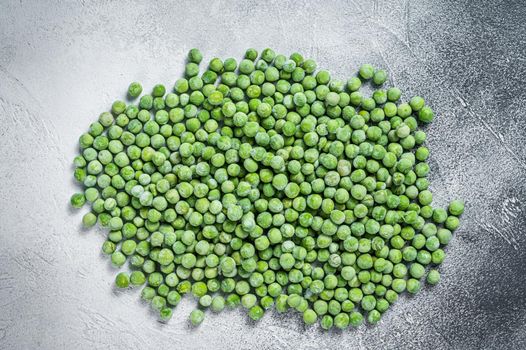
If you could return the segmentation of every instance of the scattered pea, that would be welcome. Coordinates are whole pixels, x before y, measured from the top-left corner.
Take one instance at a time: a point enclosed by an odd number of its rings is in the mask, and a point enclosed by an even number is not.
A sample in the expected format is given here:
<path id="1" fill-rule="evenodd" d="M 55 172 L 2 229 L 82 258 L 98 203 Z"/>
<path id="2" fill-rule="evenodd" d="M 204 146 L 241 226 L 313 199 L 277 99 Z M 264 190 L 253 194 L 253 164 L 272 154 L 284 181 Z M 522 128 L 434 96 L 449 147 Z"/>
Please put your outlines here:
<path id="1" fill-rule="evenodd" d="M 403 291 L 414 294 L 420 291 L 424 278 L 430 286 L 439 283 L 440 273 L 434 268 L 445 260 L 444 247 L 449 243 L 464 211 L 464 202 L 454 199 L 446 209 L 432 207 L 433 196 L 429 188 L 429 150 L 425 145 L 427 134 L 418 127 L 433 120 L 435 114 L 420 95 L 403 102 L 401 90 L 395 87 L 381 88 L 387 81 L 387 72 L 364 63 L 355 76 L 345 81 L 334 79 L 327 70 L 317 70 L 316 62 L 295 52 L 288 57 L 267 49 L 247 49 L 243 60 L 212 58 L 201 73 L 203 54 L 196 48 L 189 50 L 184 77 L 176 80 L 172 91 L 158 83 L 134 105 L 115 100 L 109 112 L 104 112 L 79 139 L 80 153 L 74 160 L 74 177 L 85 189 L 69 198 L 72 208 L 91 207 L 81 220 L 86 228 L 98 223 L 110 230 L 101 248 L 116 268 L 129 262 L 133 272 L 116 274 L 116 287 L 142 286 L 141 297 L 159 313 L 160 320 L 168 321 L 184 293 L 197 298 L 199 307 L 188 318 L 195 327 L 203 322 L 207 307 L 214 313 L 241 305 L 251 319 L 258 322 L 273 305 L 279 313 L 292 309 L 302 314 L 305 325 L 320 323 L 323 329 L 357 327 L 365 321 L 375 325 Z M 133 100 L 143 93 L 142 85 L 135 81 L 128 86 L 128 96 Z M 372 96 L 360 90 L 365 83 L 374 85 Z"/>
<path id="2" fill-rule="evenodd" d="M 190 321 L 193 326 L 197 326 L 201 324 L 203 321 L 205 316 L 203 311 L 198 309 L 196 309 L 192 311 L 190 315 Z"/>
<path id="3" fill-rule="evenodd" d="M 137 82 L 133 82 L 129 85 L 128 89 L 128 93 L 129 97 L 134 99 L 138 97 L 142 93 L 143 89 L 141 84 Z"/>
<path id="4" fill-rule="evenodd" d="M 118 274 L 117 275 L 115 281 L 116 286 L 119 288 L 126 288 L 129 286 L 130 282 L 129 275 L 126 273 L 122 272 Z"/>
<path id="5" fill-rule="evenodd" d="M 428 272 L 427 279 L 426 279 L 428 284 L 432 285 L 436 285 L 440 280 L 440 275 L 438 271 L 433 269 Z"/>

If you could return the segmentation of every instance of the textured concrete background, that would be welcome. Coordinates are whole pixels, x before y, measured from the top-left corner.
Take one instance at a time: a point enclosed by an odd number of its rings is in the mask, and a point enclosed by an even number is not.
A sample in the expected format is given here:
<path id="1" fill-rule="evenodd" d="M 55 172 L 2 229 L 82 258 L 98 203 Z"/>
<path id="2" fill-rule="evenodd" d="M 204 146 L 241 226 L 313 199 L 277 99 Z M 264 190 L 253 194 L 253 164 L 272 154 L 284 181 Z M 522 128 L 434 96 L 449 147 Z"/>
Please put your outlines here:
<path id="1" fill-rule="evenodd" d="M 525 8 L 521 1 L 317 1 L 105 1 L 0 1 L 0 349 L 59 349 L 234 348 L 238 349 L 435 348 L 468 349 L 491 348 L 526 348 L 526 234 L 526 186 L 526 106 L 526 64 Z M 104 233 L 80 229 L 81 213 L 70 210 L 67 203 L 74 190 L 71 161 L 76 151 L 78 137 L 116 97 L 123 97 L 129 81 L 140 80 L 147 89 L 160 81 L 170 86 L 181 73 L 188 48 L 199 47 L 207 57 L 240 57 L 246 48 L 271 46 L 285 55 L 297 50 L 344 79 L 361 64 L 368 61 L 388 69 L 395 83 L 407 93 L 425 95 L 439 116 L 428 129 L 432 171 L 432 188 L 439 206 L 458 196 L 468 202 L 462 226 L 447 249 L 448 257 L 441 267 L 444 282 L 434 288 L 425 288 L 417 297 L 403 297 L 385 316 L 379 325 L 342 332 L 321 332 L 318 327 L 304 328 L 297 315 L 269 314 L 256 326 L 239 310 L 208 316 L 199 329 L 189 329 L 186 319 L 195 302 L 186 298 L 168 325 L 160 324 L 138 298 L 138 291 L 114 292 L 111 287 L 115 272 L 100 252 Z"/>

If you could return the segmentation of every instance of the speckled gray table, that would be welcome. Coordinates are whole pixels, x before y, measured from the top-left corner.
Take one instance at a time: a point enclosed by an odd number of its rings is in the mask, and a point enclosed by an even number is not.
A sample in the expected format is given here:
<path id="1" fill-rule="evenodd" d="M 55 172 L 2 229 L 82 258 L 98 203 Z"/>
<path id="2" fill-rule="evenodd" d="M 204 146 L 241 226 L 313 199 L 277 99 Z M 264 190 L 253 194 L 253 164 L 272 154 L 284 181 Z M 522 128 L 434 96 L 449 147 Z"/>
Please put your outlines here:
<path id="1" fill-rule="evenodd" d="M 169 349 L 230 348 L 243 349 L 444 348 L 459 349 L 500 348 L 518 349 L 526 347 L 526 208 L 526 139 L 525 94 L 526 64 L 525 8 L 521 1 L 391 1 L 173 1 L 0 1 L 0 349 Z M 304 328 L 296 315 L 267 315 L 258 325 L 250 323 L 240 310 L 207 317 L 200 329 L 188 329 L 186 318 L 193 304 L 186 298 L 169 324 L 160 324 L 138 300 L 137 292 L 114 292 L 111 287 L 115 272 L 101 255 L 102 232 L 80 230 L 81 213 L 68 209 L 69 196 L 74 192 L 71 163 L 80 133 L 117 97 L 123 97 L 128 83 L 137 79 L 149 87 L 160 81 L 169 85 L 181 74 L 187 49 L 199 46 L 207 57 L 240 57 L 246 47 L 263 48 L 270 45 L 283 54 L 298 50 L 344 79 L 362 63 L 371 62 L 388 69 L 395 83 L 410 95 L 417 93 L 426 97 L 439 116 L 428 129 L 432 171 L 432 188 L 439 206 L 458 196 L 468 201 L 461 229 L 447 249 L 448 256 L 441 268 L 444 282 L 434 288 L 426 288 L 417 297 L 403 297 L 376 327 L 325 333 L 318 328 Z"/>

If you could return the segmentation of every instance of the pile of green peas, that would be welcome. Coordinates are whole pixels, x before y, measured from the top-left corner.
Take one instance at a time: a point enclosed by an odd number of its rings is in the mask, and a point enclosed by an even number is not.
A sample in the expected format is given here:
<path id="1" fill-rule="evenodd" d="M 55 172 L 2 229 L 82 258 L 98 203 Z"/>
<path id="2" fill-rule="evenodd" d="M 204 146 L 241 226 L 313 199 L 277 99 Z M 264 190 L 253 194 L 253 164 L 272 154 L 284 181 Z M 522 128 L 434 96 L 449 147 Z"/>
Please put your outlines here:
<path id="1" fill-rule="evenodd" d="M 101 248 L 116 268 L 128 263 L 132 271 L 118 273 L 115 280 L 116 287 L 142 286 L 142 295 L 166 322 L 184 294 L 193 294 L 199 305 L 190 315 L 190 322 L 196 326 L 203 321 L 206 308 L 215 313 L 242 305 L 252 320 L 259 320 L 271 307 L 282 313 L 292 308 L 303 314 L 305 325 L 320 323 L 323 329 L 357 327 L 365 320 L 374 325 L 404 291 L 414 294 L 420 290 L 424 281 L 433 286 L 441 279 L 436 267 L 445 259 L 444 247 L 450 240 L 464 209 L 463 201 L 453 200 L 447 209 L 431 207 L 433 196 L 429 190 L 426 133 L 418 125 L 431 122 L 435 114 L 419 95 L 402 102 L 399 88 L 381 88 L 388 78 L 385 71 L 364 63 L 357 74 L 346 81 L 333 79 L 327 70 L 317 70 L 317 63 L 295 52 L 287 57 L 267 48 L 260 53 L 249 48 L 241 61 L 213 58 L 200 75 L 201 51 L 191 49 L 183 78 L 177 80 L 171 92 L 159 84 L 148 94 L 142 94 L 137 104 L 115 101 L 80 138 L 80 154 L 74 160 L 74 176 L 85 190 L 72 196 L 71 205 L 77 209 L 88 203 L 92 209 L 81 219 L 86 228 L 98 224 L 110 230 Z M 141 83 L 131 83 L 127 93 L 132 101 L 143 93 Z M 369 97 L 359 89 L 369 82 L 375 90 Z"/>

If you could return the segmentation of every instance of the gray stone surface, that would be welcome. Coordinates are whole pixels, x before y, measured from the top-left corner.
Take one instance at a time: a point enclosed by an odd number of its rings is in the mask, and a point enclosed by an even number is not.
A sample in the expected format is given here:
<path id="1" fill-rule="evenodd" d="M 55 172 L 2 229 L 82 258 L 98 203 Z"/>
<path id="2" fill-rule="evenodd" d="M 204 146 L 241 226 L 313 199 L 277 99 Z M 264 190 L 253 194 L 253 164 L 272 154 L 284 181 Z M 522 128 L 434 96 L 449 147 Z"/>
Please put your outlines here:
<path id="1" fill-rule="evenodd" d="M 268 349 L 419 348 L 462 349 L 499 348 L 526 348 L 525 247 L 526 156 L 525 29 L 526 11 L 521 1 L 234 1 L 1 1 L 0 10 L 0 349 L 110 349 L 183 348 Z M 271 46 L 281 53 L 301 52 L 342 78 L 347 77 L 366 61 L 387 68 L 396 85 L 403 89 L 405 98 L 417 93 L 427 98 L 439 117 L 428 128 L 432 173 L 431 181 L 437 205 L 445 205 L 451 198 L 464 198 L 468 204 L 461 228 L 447 249 L 448 258 L 440 268 L 444 282 L 434 288 L 426 287 L 417 297 L 403 297 L 385 316 L 379 325 L 342 332 L 322 332 L 319 327 L 305 328 L 296 314 L 270 314 L 255 325 L 239 310 L 208 316 L 201 328 L 189 329 L 186 319 L 194 303 L 186 297 L 170 324 L 160 324 L 138 299 L 137 291 L 116 292 L 111 289 L 115 271 L 100 253 L 103 231 L 80 229 L 81 213 L 68 209 L 69 197 L 76 189 L 72 176 L 71 160 L 76 151 L 78 137 L 116 97 L 123 97 L 129 81 L 139 80 L 148 88 L 159 81 L 169 85 L 181 74 L 187 49 L 201 47 L 206 57 L 240 57 L 246 48 Z"/>

